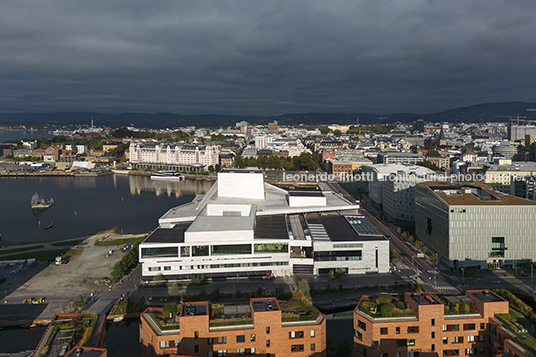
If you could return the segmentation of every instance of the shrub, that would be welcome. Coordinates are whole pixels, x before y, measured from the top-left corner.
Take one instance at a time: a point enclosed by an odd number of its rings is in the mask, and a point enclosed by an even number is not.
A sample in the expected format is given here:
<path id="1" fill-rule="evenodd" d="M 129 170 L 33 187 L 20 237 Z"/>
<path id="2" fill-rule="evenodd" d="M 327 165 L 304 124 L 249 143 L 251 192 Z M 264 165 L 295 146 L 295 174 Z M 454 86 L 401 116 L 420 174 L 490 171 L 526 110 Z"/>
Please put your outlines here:
<path id="1" fill-rule="evenodd" d="M 389 303 L 387 303 L 379 305 L 379 310 L 382 315 L 388 315 L 393 311 L 394 307 L 393 305 Z"/>

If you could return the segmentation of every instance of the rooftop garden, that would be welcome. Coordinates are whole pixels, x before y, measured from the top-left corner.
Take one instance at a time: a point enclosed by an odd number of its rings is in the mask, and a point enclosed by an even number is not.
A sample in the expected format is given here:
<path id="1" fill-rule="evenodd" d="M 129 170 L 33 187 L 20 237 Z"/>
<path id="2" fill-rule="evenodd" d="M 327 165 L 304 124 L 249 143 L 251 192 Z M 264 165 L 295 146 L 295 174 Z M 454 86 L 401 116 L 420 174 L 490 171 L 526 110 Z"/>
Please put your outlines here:
<path id="1" fill-rule="evenodd" d="M 476 306 L 474 302 L 469 303 L 467 302 L 459 302 L 453 303 L 440 296 L 436 296 L 438 300 L 444 304 L 444 311 L 445 315 L 450 315 L 471 314 L 478 313 Z"/>
<path id="2" fill-rule="evenodd" d="M 309 321 L 316 320 L 320 313 L 312 304 L 307 298 L 303 297 L 295 297 L 288 301 L 278 301 L 282 312 L 282 322 L 303 321 Z"/>
<path id="3" fill-rule="evenodd" d="M 149 315 L 153 321 L 158 324 L 161 330 L 175 330 L 180 328 L 179 319 L 180 306 L 174 303 L 169 303 L 161 310 L 150 310 Z"/>
<path id="4" fill-rule="evenodd" d="M 245 311 L 241 313 L 231 314 L 224 314 L 224 304 L 213 303 L 210 307 L 209 327 L 229 326 L 242 325 L 253 324 L 253 321 L 250 308 Z"/>
<path id="5" fill-rule="evenodd" d="M 84 346 L 88 341 L 91 336 L 94 327 L 98 317 L 95 312 L 84 311 L 81 315 L 60 315 L 53 321 L 51 326 L 52 332 L 46 340 L 44 340 L 38 348 L 37 356 L 41 357 L 45 357 L 50 355 L 49 351 L 52 344 L 62 346 L 62 350 L 68 351 L 75 346 Z"/>
<path id="6" fill-rule="evenodd" d="M 359 306 L 359 310 L 374 318 L 397 317 L 412 317 L 417 315 L 412 309 L 406 307 L 405 302 L 397 295 L 395 296 L 387 294 L 379 294 L 378 296 L 372 297 L 363 297 Z"/>

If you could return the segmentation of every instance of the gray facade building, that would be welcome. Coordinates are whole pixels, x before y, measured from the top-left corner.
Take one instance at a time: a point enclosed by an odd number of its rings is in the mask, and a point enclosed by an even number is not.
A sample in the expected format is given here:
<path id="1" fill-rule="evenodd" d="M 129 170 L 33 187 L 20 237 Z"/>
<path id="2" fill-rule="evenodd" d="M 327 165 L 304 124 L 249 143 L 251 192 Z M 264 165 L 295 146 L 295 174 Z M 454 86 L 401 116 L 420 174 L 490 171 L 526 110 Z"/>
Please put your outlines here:
<path id="1" fill-rule="evenodd" d="M 439 255 L 441 259 L 448 262 L 451 267 L 475 267 L 486 268 L 490 264 L 495 263 L 500 266 L 511 265 L 526 259 L 536 261 L 536 242 L 534 238 L 536 231 L 536 202 L 508 195 L 499 194 L 493 191 L 490 186 L 477 182 L 469 184 L 457 184 L 442 182 L 427 182 L 416 185 L 415 195 L 416 236 L 426 245 Z"/>
<path id="2" fill-rule="evenodd" d="M 419 162 L 425 161 L 424 155 L 420 152 L 415 153 L 413 152 L 403 153 L 405 152 L 390 152 L 386 153 L 378 153 L 378 164 L 383 163 L 411 164 L 416 164 Z"/>

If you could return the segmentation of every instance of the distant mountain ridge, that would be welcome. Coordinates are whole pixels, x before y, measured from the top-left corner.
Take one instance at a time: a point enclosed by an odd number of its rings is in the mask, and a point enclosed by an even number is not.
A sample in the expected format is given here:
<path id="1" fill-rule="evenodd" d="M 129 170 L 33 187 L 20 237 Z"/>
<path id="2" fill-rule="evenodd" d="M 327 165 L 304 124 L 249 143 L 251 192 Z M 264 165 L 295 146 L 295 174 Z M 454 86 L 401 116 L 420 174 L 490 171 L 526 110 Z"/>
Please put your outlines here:
<path id="1" fill-rule="evenodd" d="M 391 123 L 398 122 L 411 122 L 418 119 L 433 122 L 474 122 L 505 121 L 509 118 L 495 116 L 510 116 L 514 117 L 518 114 L 529 118 L 536 119 L 536 112 L 527 111 L 527 109 L 536 109 L 536 103 L 518 102 L 503 102 L 501 103 L 489 103 L 457 108 L 441 112 L 428 114 L 403 113 L 385 114 L 363 113 L 290 113 L 277 116 L 221 115 L 216 114 L 186 115 L 171 113 L 126 113 L 113 114 L 85 112 L 31 113 L 0 113 L 0 123 L 9 124 L 51 123 L 64 124 L 89 124 L 93 118 L 96 126 L 108 126 L 115 127 L 132 125 L 136 127 L 155 128 L 173 128 L 183 126 L 220 126 L 233 125 L 237 122 L 244 120 L 251 124 L 266 124 L 275 121 L 284 125 L 303 125 L 355 124 L 359 118 L 359 124 Z"/>

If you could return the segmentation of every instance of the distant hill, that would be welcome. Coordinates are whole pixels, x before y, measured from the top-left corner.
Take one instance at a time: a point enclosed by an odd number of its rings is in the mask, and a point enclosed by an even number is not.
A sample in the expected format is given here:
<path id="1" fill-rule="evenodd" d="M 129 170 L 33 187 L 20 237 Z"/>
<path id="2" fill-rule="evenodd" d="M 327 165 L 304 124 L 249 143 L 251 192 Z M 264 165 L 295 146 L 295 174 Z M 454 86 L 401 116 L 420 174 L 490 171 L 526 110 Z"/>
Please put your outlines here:
<path id="1" fill-rule="evenodd" d="M 113 114 L 84 112 L 70 113 L 0 113 L 0 123 L 9 124 L 54 123 L 60 125 L 71 124 L 89 124 L 92 118 L 96 126 L 108 126 L 115 127 L 131 125 L 142 128 L 170 128 L 193 125 L 198 126 L 224 126 L 233 125 L 237 122 L 244 120 L 251 124 L 265 124 L 275 121 L 282 125 L 324 125 L 336 123 L 341 124 L 355 124 L 359 118 L 359 124 L 406 122 L 411 122 L 417 119 L 422 119 L 432 122 L 446 121 L 451 122 L 472 122 L 507 121 L 508 118 L 495 116 L 502 115 L 515 117 L 517 114 L 535 119 L 536 113 L 526 110 L 536 108 L 536 103 L 514 102 L 504 102 L 502 103 L 490 103 L 458 108 L 436 113 L 426 114 L 404 113 L 385 114 L 363 113 L 290 113 L 278 116 L 240 116 L 211 114 L 197 115 L 184 115 L 172 113 L 127 113 Z"/>

